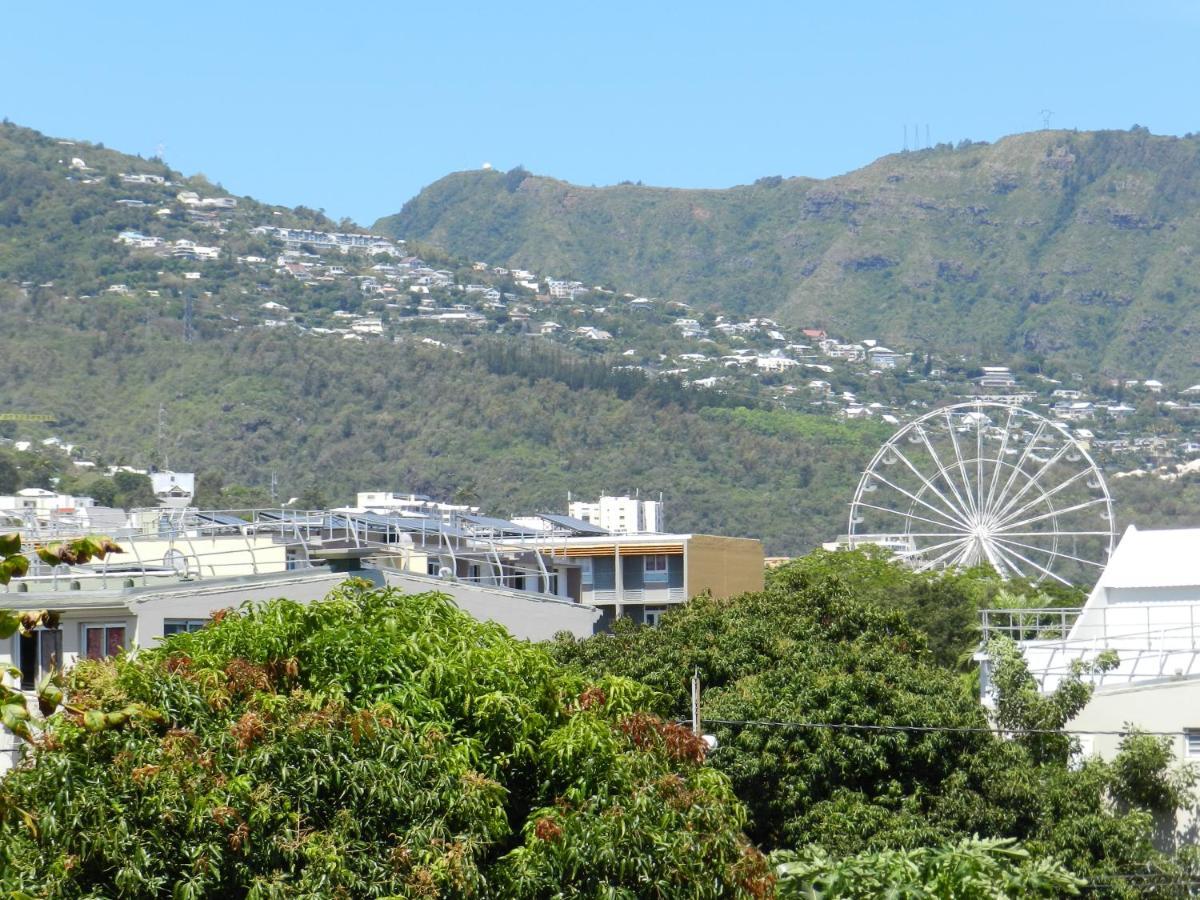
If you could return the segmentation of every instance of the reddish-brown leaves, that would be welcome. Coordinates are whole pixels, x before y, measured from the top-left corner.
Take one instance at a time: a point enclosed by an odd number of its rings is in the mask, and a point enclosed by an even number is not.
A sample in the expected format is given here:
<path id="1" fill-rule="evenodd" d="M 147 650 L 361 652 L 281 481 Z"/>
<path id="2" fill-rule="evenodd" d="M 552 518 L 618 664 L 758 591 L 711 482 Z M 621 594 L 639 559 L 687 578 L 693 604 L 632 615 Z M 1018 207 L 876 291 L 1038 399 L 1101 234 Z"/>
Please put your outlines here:
<path id="1" fill-rule="evenodd" d="M 549 842 L 556 842 L 562 838 L 563 834 L 563 829 L 552 819 L 548 817 L 543 817 L 537 821 L 535 825 L 534 834 L 538 840 Z"/>
<path id="2" fill-rule="evenodd" d="M 639 749 L 649 749 L 660 742 L 671 759 L 677 762 L 685 762 L 699 763 L 704 760 L 707 747 L 702 739 L 685 726 L 667 722 L 654 715 L 646 713 L 637 713 L 626 717 L 619 724 L 620 729 Z"/>
<path id="3" fill-rule="evenodd" d="M 237 722 L 230 726 L 229 732 L 235 738 L 239 751 L 245 751 L 255 744 L 266 732 L 265 723 L 259 715 L 253 712 L 245 712 Z"/>
<path id="4" fill-rule="evenodd" d="M 160 771 L 162 767 L 158 765 L 145 765 L 132 769 L 131 774 L 132 781 L 137 785 L 142 786 L 151 781 L 154 777 Z"/>
<path id="5" fill-rule="evenodd" d="M 607 696 L 605 692 L 597 686 L 594 685 L 589 687 L 581 693 L 578 699 L 579 708 L 583 710 L 588 710 L 597 706 L 604 706 L 607 702 Z"/>
<path id="6" fill-rule="evenodd" d="M 265 667 L 250 662 L 240 658 L 235 658 L 227 664 L 224 671 L 227 679 L 227 687 L 232 695 L 250 695 L 257 691 L 267 691 L 271 689 L 271 680 Z"/>

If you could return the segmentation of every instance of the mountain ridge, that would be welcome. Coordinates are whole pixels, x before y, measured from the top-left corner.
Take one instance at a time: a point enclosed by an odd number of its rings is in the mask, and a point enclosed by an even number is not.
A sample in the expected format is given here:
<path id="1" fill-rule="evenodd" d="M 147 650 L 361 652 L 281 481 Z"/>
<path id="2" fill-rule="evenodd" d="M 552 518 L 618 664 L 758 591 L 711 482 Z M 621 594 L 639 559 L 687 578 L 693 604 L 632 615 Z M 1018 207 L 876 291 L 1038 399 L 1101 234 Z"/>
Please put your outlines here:
<path id="1" fill-rule="evenodd" d="M 1138 128 L 1128 132 L 1041 131 L 1009 136 L 992 144 L 968 143 L 890 155 L 831 179 L 771 177 L 727 189 L 658 188 L 626 184 L 591 189 L 518 170 L 454 173 L 436 182 L 373 228 L 391 236 L 424 241 L 458 254 L 502 265 L 528 265 L 620 289 L 635 288 L 715 310 L 773 315 L 782 321 L 962 355 L 1061 356 L 1083 372 L 1188 377 L 1200 364 L 1192 339 L 1200 328 L 1200 312 L 1191 300 L 1200 290 L 1195 261 L 1200 244 L 1200 139 L 1157 136 Z"/>

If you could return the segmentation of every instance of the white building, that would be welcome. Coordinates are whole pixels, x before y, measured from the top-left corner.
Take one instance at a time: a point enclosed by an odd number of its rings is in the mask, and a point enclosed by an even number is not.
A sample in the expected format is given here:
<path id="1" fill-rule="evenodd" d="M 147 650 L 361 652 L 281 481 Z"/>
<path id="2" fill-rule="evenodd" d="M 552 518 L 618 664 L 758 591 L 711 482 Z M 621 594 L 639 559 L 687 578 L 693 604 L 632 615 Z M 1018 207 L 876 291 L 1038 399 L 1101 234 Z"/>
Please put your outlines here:
<path id="1" fill-rule="evenodd" d="M 416 518 L 428 517 L 440 521 L 458 513 L 478 513 L 478 507 L 462 504 L 447 503 L 436 501 L 425 495 L 410 493 L 406 494 L 380 491 L 358 492 L 356 498 L 357 508 L 362 511 Z"/>
<path id="2" fill-rule="evenodd" d="M 799 365 L 797 361 L 787 357 L 777 356 L 757 356 L 754 360 L 756 367 L 760 370 L 768 372 L 782 372 Z"/>
<path id="3" fill-rule="evenodd" d="M 568 516 L 596 526 L 612 534 L 629 534 L 660 533 L 664 532 L 663 517 L 663 505 L 661 501 L 642 500 L 625 496 L 605 496 L 600 497 L 597 502 L 573 501 L 568 502 Z"/>
<path id="4" fill-rule="evenodd" d="M 149 473 L 153 491 L 162 506 L 183 507 L 189 505 L 195 493 L 195 473 L 188 473 L 168 471 L 157 471 Z"/>
<path id="5" fill-rule="evenodd" d="M 981 370 L 983 374 L 977 380 L 980 387 L 1012 387 L 1016 386 L 1016 380 L 1007 366 L 982 366 Z"/>
<path id="6" fill-rule="evenodd" d="M 902 358 L 903 354 L 882 346 L 876 346 L 871 348 L 867 352 L 867 358 L 869 363 L 873 366 L 880 369 L 889 369 L 896 368 Z"/>
<path id="7" fill-rule="evenodd" d="M 378 318 L 363 318 L 353 322 L 351 326 L 352 331 L 359 334 L 382 335 L 384 330 L 382 320 Z"/>
<path id="8" fill-rule="evenodd" d="M 1076 663 L 1090 664 L 1104 651 L 1115 651 L 1120 662 L 1109 671 L 1088 676 L 1095 687 L 1092 699 L 1068 727 L 1082 733 L 1082 750 L 1110 759 L 1117 751 L 1121 734 L 1132 727 L 1172 735 L 1175 752 L 1180 759 L 1200 763 L 1200 529 L 1140 530 L 1129 526 L 1083 608 L 1028 611 L 984 611 L 984 643 L 992 636 L 1005 633 L 1017 640 L 1040 690 L 1052 692 Z M 991 692 L 990 662 L 981 650 L 983 696 L 986 703 Z"/>
<path id="9" fill-rule="evenodd" d="M 0 512 L 27 517 L 31 515 L 40 518 L 55 516 L 69 516 L 96 505 L 92 497 L 78 497 L 40 488 L 26 488 L 13 495 L 0 495 Z"/>

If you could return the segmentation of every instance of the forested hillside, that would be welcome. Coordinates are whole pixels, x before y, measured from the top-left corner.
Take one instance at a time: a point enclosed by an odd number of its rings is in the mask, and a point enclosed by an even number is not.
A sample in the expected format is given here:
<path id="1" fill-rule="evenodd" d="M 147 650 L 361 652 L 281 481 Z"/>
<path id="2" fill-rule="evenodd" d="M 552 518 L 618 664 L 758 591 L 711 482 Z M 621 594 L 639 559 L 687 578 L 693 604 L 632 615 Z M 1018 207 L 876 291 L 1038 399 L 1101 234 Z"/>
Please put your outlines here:
<path id="1" fill-rule="evenodd" d="M 703 407 L 687 410 L 649 385 L 630 391 L 625 383 L 577 385 L 552 359 L 528 362 L 505 374 L 504 354 L 467 354 L 416 343 L 370 346 L 278 331 L 243 332 L 184 343 L 175 318 L 151 318 L 133 301 L 107 297 L 84 304 L 35 303 L 8 295 L 0 304 L 0 357 L 12 361 L 0 383 L 0 407 L 49 412 L 59 416 L 52 433 L 69 435 L 99 461 L 145 464 L 159 462 L 159 408 L 163 408 L 165 454 L 174 468 L 201 471 L 202 480 L 265 486 L 276 471 L 283 499 L 317 487 L 331 502 L 351 502 L 353 489 L 413 490 L 447 498 L 462 490 L 497 512 L 564 511 L 568 490 L 581 495 L 637 489 L 664 492 L 670 528 L 762 537 L 772 553 L 796 552 L 844 530 L 844 507 L 860 468 L 884 433 L 877 424 L 838 424 L 827 418 L 794 413 Z M 0 433 L 16 434 L 17 425 L 0 423 Z"/>
<path id="2" fill-rule="evenodd" d="M 274 258 L 283 248 L 256 229 L 261 222 L 319 229 L 342 228 L 312 210 L 271 207 L 243 197 L 213 211 L 180 202 L 181 188 L 219 199 L 229 195 L 200 176 L 187 178 L 158 163 L 79 142 L 61 142 L 6 123 L 0 136 L 0 411 L 53 414 L 54 425 L 0 422 L 0 438 L 36 440 L 54 436 L 77 446 L 74 456 L 101 464 L 164 465 L 200 473 L 197 503 L 238 508 L 297 498 L 302 505 L 349 503 L 356 489 L 408 490 L 478 503 L 493 512 L 565 511 L 567 493 L 664 492 L 668 528 L 762 538 L 769 554 L 796 554 L 845 532 L 847 507 L 860 470 L 890 429 L 876 420 L 839 422 L 826 412 L 806 413 L 803 396 L 784 407 L 765 394 L 686 388 L 678 376 L 628 366 L 630 360 L 657 359 L 652 340 L 632 359 L 615 349 L 547 343 L 512 330 L 410 330 L 369 337 L 323 327 L 346 315 L 407 316 L 412 304 L 365 293 L 355 273 L 374 261 L 336 254 L 307 275 L 295 278 Z M 1114 483 L 1120 524 L 1195 525 L 1197 479 L 1168 483 L 1149 477 Z M 60 475 L 64 486 L 116 501 L 132 492 L 96 479 L 53 450 L 54 459 L 14 455 L 4 485 L 47 486 Z M 116 240 L 128 228 L 172 242 L 217 243 L 221 254 L 211 261 L 131 248 Z M 646 312 L 635 320 L 643 334 L 675 332 Z M 465 270 L 473 281 L 494 277 L 447 256 L 436 264 Z M 520 197 L 530 179 L 508 178 L 504 196 Z M 131 183 L 120 176 L 132 171 L 170 182 Z M 790 183 L 750 191 L 794 190 Z M 275 500 L 266 489 L 276 476 Z"/>
<path id="3" fill-rule="evenodd" d="M 460 172 L 439 180 L 375 227 L 393 236 L 430 241 L 452 252 L 498 264 L 536 266 L 545 271 L 695 303 L 709 309 L 769 314 L 789 323 L 914 347 L 984 356 L 1054 357 L 1081 372 L 1194 379 L 1199 361 L 1200 306 L 1195 301 L 1200 280 L 1200 138 L 1159 137 L 1136 127 L 1128 132 L 1041 131 L 1009 137 L 990 145 L 970 142 L 887 156 L 860 170 L 826 180 L 771 177 L 727 190 L 676 190 L 629 184 L 602 188 L 578 186 L 518 170 Z"/>

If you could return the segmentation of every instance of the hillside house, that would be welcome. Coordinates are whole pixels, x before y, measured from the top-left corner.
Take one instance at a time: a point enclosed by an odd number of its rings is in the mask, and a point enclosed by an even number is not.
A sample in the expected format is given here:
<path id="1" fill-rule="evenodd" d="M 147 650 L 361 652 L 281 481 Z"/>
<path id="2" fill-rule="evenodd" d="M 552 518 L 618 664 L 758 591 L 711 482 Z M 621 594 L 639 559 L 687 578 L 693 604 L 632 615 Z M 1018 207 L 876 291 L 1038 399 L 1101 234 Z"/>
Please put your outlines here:
<path id="1" fill-rule="evenodd" d="M 876 368 L 883 369 L 892 369 L 897 367 L 903 358 L 903 354 L 897 352 L 883 346 L 876 346 L 866 350 L 866 356 L 870 365 Z"/>

